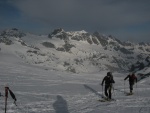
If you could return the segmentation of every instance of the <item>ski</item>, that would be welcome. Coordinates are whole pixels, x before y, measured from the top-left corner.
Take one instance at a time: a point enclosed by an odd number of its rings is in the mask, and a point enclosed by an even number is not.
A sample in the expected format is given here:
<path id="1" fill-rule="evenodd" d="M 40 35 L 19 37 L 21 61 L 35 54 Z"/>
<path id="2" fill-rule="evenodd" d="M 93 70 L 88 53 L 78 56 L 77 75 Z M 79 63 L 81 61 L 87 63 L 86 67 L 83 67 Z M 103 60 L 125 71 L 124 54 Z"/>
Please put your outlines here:
<path id="1" fill-rule="evenodd" d="M 106 102 L 108 100 L 102 99 L 97 100 L 101 102 Z"/>
<path id="2" fill-rule="evenodd" d="M 102 102 L 106 102 L 117 101 L 115 99 L 111 99 L 103 98 L 104 99 L 99 99 L 98 101 Z"/>
<path id="3" fill-rule="evenodd" d="M 133 95 L 133 93 L 126 93 L 126 97 L 127 96 Z"/>

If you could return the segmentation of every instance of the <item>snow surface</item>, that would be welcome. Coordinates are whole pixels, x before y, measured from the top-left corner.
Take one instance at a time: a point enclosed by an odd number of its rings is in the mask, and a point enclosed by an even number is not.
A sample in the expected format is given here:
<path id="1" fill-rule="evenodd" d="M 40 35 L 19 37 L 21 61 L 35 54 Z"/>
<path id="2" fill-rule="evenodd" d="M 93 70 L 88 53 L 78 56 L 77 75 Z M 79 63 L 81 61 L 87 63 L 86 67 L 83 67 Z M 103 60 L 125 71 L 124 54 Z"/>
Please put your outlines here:
<path id="1" fill-rule="evenodd" d="M 97 37 L 88 33 L 85 31 L 78 31 L 66 32 L 62 29 L 57 29 L 53 31 L 55 31 L 48 35 L 36 35 L 29 33 L 24 33 L 19 30 L 15 29 L 9 29 L 11 30 L 6 30 L 1 33 L 0 36 L 0 48 L 2 53 L 11 53 L 17 56 L 18 57 L 22 58 L 23 61 L 29 64 L 47 67 L 47 69 L 50 69 L 62 71 L 68 71 L 76 73 L 93 73 L 97 72 L 97 73 L 103 70 L 107 70 L 116 71 L 116 70 L 125 71 L 129 70 L 130 66 L 138 61 L 141 62 L 149 55 L 150 48 L 150 44 L 146 43 L 142 45 L 133 43 L 126 42 L 130 45 L 128 45 L 124 42 L 122 42 L 111 36 L 110 37 L 106 36 L 101 36 L 101 35 Z M 55 32 L 57 31 L 60 31 L 56 33 Z M 96 42 L 93 40 L 97 40 Z"/>
<path id="2" fill-rule="evenodd" d="M 57 71 L 38 66 L 26 64 L 19 58 L 12 54 L 1 51 L 0 54 L 0 91 L 4 96 L 4 88 L 7 84 L 17 97 L 17 106 L 14 105 L 10 95 L 9 96 L 8 100 L 7 113 L 150 113 L 150 84 L 149 82 L 150 78 L 146 78 L 140 81 L 134 85 L 134 95 L 130 96 L 125 96 L 124 91 L 127 92 L 129 91 L 128 81 L 126 81 L 124 86 L 124 79 L 127 74 L 125 73 L 113 73 L 115 82 L 114 88 L 118 90 L 113 90 L 113 97 L 117 101 L 105 102 L 99 102 L 98 99 L 100 99 L 102 94 L 102 87 L 100 84 L 103 78 L 107 72 L 103 71 L 103 72 L 87 74 L 75 74 Z M 0 113 L 4 113 L 4 97 L 0 97 Z M 148 68 L 144 71 L 149 72 L 150 70 Z"/>
<path id="3" fill-rule="evenodd" d="M 99 102 L 103 93 L 101 83 L 104 76 L 106 75 L 107 71 L 96 71 L 100 69 L 98 69 L 85 60 L 84 64 L 76 65 L 74 59 L 78 57 L 79 58 L 85 58 L 94 54 L 101 54 L 101 57 L 106 56 L 111 62 L 111 57 L 114 56 L 119 57 L 115 51 L 104 50 L 101 45 L 91 45 L 86 41 L 78 41 L 72 40 L 71 44 L 73 44 L 77 47 L 71 49 L 71 53 L 67 52 L 59 52 L 52 48 L 46 48 L 40 43 L 45 42 L 49 42 L 53 43 L 57 47 L 61 47 L 64 43 L 64 41 L 57 38 L 50 40 L 47 36 L 43 35 L 39 36 L 35 35 L 29 33 L 25 36 L 21 38 L 11 37 L 7 37 L 12 40 L 14 44 L 10 45 L 5 45 L 4 43 L 0 43 L 0 91 L 4 96 L 4 87 L 7 86 L 13 91 L 16 96 L 17 100 L 17 106 L 13 105 L 13 101 L 9 94 L 7 109 L 7 113 L 150 113 L 150 89 L 149 76 L 141 80 L 140 75 L 137 75 L 138 79 L 138 83 L 134 85 L 134 95 L 126 96 L 124 92 L 129 92 L 129 86 L 128 81 L 123 82 L 125 77 L 126 77 L 128 73 L 123 73 L 113 72 L 114 79 L 116 83 L 114 85 L 114 90 L 111 96 L 117 101 L 105 102 Z M 63 65 L 64 61 L 68 61 L 73 62 L 69 65 L 74 65 L 75 69 L 82 73 L 72 73 L 66 72 Z M 4 112 L 5 105 L 5 101 L 4 97 L 0 97 L 0 113 Z M 150 72 L 150 68 L 148 66 L 142 70 L 138 71 L 138 73 L 146 74 Z M 116 65 L 102 58 L 101 63 L 114 66 Z M 28 53 L 27 51 L 31 50 L 35 51 L 35 46 L 41 49 L 37 50 L 38 54 Z M 74 35 L 79 35 L 87 32 L 82 31 L 80 32 L 70 32 Z M 36 65 L 32 62 L 42 62 L 42 64 Z M 20 43 L 24 41 L 28 46 L 24 46 Z M 141 51 L 136 51 L 135 57 L 137 53 L 141 53 Z M 124 53 L 119 55 L 124 56 Z M 147 57 L 148 53 L 145 53 Z M 45 53 L 45 56 L 41 55 Z M 123 60 L 126 57 L 122 57 Z M 99 59 L 95 59 L 96 62 Z M 147 65 L 146 62 L 143 64 Z M 111 50 L 111 46 L 109 49 Z"/>

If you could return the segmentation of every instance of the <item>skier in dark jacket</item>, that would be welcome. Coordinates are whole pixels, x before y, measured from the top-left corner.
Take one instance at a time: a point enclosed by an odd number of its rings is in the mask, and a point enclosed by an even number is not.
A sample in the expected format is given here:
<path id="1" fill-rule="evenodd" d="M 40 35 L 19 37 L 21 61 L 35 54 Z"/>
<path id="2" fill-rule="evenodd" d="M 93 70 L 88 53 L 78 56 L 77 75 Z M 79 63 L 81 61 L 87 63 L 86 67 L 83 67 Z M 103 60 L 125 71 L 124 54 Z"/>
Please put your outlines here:
<path id="1" fill-rule="evenodd" d="M 133 90 L 133 86 L 136 81 L 137 84 L 137 78 L 133 72 L 131 75 L 131 73 L 128 75 L 127 76 L 124 80 L 125 80 L 129 78 L 129 82 L 130 94 L 134 93 L 132 92 Z"/>
<path id="2" fill-rule="evenodd" d="M 108 72 L 106 76 L 103 78 L 101 86 L 102 84 L 102 87 L 105 81 L 105 96 L 108 98 L 106 99 L 111 99 L 111 90 L 113 86 L 111 85 L 116 82 L 114 81 L 113 76 L 111 72 Z"/>

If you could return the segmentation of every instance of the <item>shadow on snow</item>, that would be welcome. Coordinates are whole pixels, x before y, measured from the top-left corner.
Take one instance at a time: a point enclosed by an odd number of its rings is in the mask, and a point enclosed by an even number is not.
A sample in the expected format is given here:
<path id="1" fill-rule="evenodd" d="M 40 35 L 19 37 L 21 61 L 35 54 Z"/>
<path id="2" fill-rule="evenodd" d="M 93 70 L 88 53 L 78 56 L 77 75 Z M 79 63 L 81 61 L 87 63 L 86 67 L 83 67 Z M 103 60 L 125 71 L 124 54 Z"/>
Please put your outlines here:
<path id="1" fill-rule="evenodd" d="M 103 97 L 103 95 L 99 93 L 97 93 L 99 92 L 87 85 L 84 85 L 84 87 L 92 92 L 96 95 L 100 97 Z"/>
<path id="2" fill-rule="evenodd" d="M 53 108 L 54 108 L 56 113 L 69 113 L 68 108 L 68 107 L 67 103 L 65 99 L 63 99 L 63 97 L 59 95 L 57 95 L 57 99 L 53 104 Z"/>

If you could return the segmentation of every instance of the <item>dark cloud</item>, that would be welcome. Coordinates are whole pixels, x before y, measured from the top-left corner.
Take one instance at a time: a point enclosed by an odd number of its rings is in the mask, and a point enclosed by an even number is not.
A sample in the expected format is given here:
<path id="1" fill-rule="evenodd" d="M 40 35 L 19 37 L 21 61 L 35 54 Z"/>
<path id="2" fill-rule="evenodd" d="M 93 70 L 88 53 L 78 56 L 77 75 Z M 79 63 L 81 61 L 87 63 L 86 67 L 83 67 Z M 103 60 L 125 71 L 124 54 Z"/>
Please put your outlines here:
<path id="1" fill-rule="evenodd" d="M 54 28 L 61 27 L 67 30 L 80 30 L 82 29 L 93 32 L 94 31 L 98 31 L 104 33 L 110 33 L 119 34 L 119 36 L 124 35 L 128 35 L 132 36 L 132 32 L 127 32 L 129 27 L 132 26 L 136 26 L 147 23 L 149 24 L 148 28 L 150 29 L 150 1 L 148 0 L 12 0 L 14 1 L 8 0 L 9 3 L 13 5 L 19 10 L 21 11 L 21 17 L 29 21 L 33 21 L 42 25 L 43 26 L 51 26 L 51 28 Z M 123 33 L 127 34 L 121 34 L 123 32 L 117 33 L 120 31 L 124 31 L 122 30 L 127 30 Z M 140 32 L 138 29 L 138 33 Z"/>

